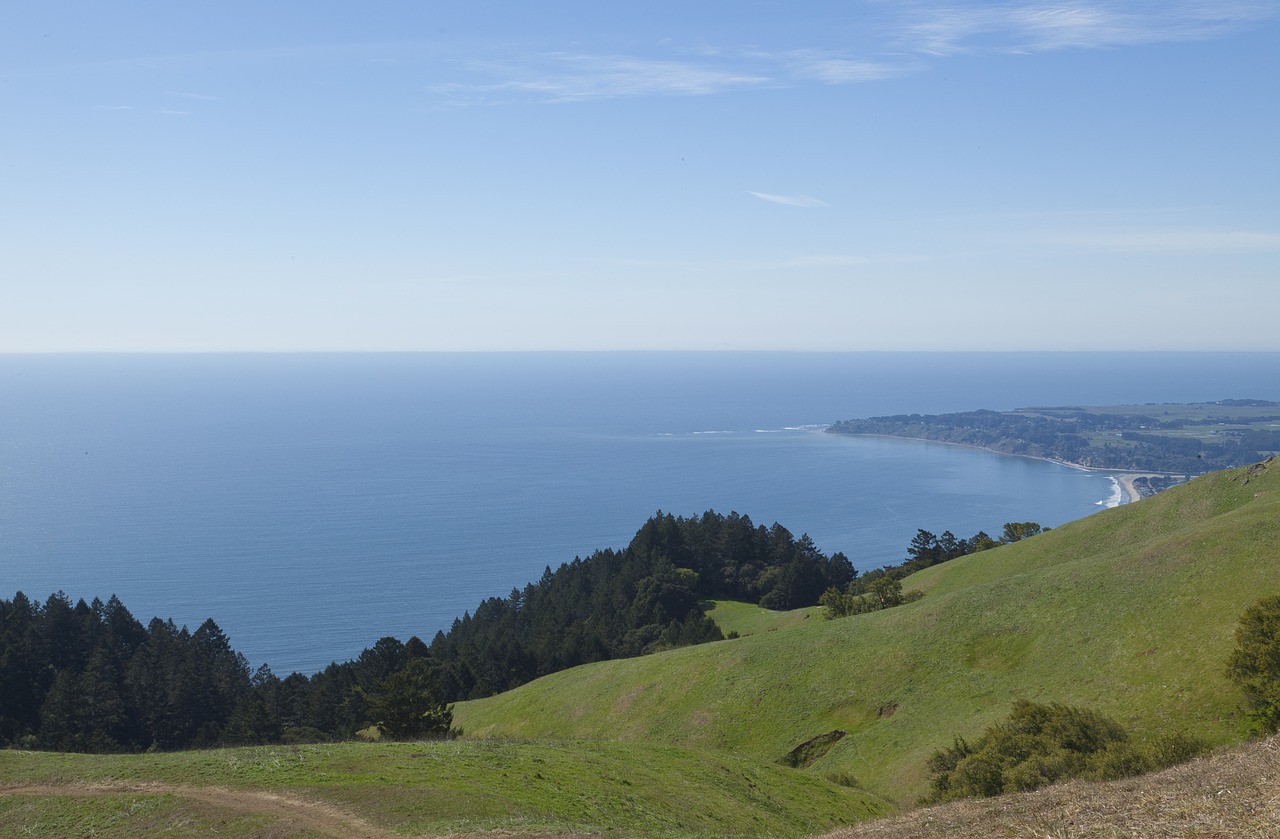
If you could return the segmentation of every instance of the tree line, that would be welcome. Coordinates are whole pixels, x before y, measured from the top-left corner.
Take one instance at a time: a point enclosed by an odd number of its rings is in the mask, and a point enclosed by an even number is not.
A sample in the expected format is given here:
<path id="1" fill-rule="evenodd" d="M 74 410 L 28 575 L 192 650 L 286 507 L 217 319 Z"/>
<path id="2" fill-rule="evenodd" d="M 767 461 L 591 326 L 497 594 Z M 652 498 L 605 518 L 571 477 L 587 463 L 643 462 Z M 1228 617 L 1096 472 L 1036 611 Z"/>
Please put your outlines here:
<path id="1" fill-rule="evenodd" d="M 212 619 L 192 631 L 156 617 L 145 626 L 117 599 L 72 602 L 61 591 L 39 604 L 20 592 L 11 600 L 0 600 L 0 746 L 86 752 L 122 752 L 347 739 L 372 726 L 393 737 L 449 733 L 452 715 L 438 696 L 429 650 L 419 639 L 383 638 L 353 661 L 337 663 L 310 677 L 295 673 L 281 680 L 265 665 L 253 671 Z"/>
<path id="2" fill-rule="evenodd" d="M 815 605 L 829 591 L 878 596 L 884 606 L 901 593 L 900 580 L 912 571 L 1040 531 L 1035 523 L 1010 523 L 999 542 L 980 532 L 967 540 L 920 530 L 907 549 L 907 561 L 859 575 L 844 553 L 823 554 L 806 534 L 797 538 L 782 525 L 758 526 L 745 515 L 710 512 L 686 518 L 660 512 L 647 520 L 623 550 L 602 550 L 545 571 L 537 582 L 485 601 L 431 640 L 382 638 L 351 661 L 333 663 L 313 675 L 276 676 L 265 664 L 254 671 L 212 619 L 193 631 L 156 617 L 144 626 L 117 597 L 74 602 L 60 591 L 41 603 L 20 594 L 0 602 L 0 746 L 90 752 L 173 750 L 221 745 L 315 742 L 346 739 L 374 730 L 391 737 L 447 736 L 452 730 L 450 702 L 493 694 L 575 665 L 723 639 L 720 630 L 706 614 L 708 600 L 737 600 L 781 610 Z"/>
<path id="3" fill-rule="evenodd" d="M 719 599 L 744 601 L 779 610 L 815 605 L 827 587 L 845 587 L 857 574 L 845 554 L 824 555 L 806 534 L 797 539 L 781 524 L 764 527 L 737 513 L 679 517 L 660 512 L 647 521 L 622 551 L 604 550 L 545 571 L 539 580 L 502 598 L 490 598 L 435 636 L 429 650 L 441 668 L 444 695 L 451 700 L 485 697 L 553 672 L 589 662 L 626 657 L 724 638 L 719 629 L 705 613 L 705 601 Z"/>
<path id="4" fill-rule="evenodd" d="M 603 550 L 563 565 L 506 598 L 487 599 L 427 645 L 419 639 L 382 638 L 352 661 L 333 663 L 316 674 L 278 677 L 265 665 L 254 671 L 212 619 L 192 631 L 158 618 L 142 625 L 117 597 L 74 602 L 59 591 L 40 604 L 21 593 L 0 603 L 0 746 L 95 752 L 173 750 L 221 745 L 344 740 L 370 728 L 392 737 L 447 735 L 452 728 L 448 702 L 493 694 L 546 674 L 580 664 L 723 638 L 705 612 L 704 601 L 718 598 L 743 600 L 782 610 L 815 604 L 827 586 L 848 584 L 857 574 L 844 554 L 824 555 L 806 535 L 798 539 L 778 523 L 767 529 L 738 514 L 677 517 L 660 512 L 648 520 L 623 551 Z"/>

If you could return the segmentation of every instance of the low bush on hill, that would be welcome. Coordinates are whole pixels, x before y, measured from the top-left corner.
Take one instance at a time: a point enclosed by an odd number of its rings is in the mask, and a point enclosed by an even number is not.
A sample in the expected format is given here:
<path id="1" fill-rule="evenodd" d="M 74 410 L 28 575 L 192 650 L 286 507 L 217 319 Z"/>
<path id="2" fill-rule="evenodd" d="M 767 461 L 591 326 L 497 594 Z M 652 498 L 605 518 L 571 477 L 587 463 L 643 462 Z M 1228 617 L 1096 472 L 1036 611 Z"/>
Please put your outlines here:
<path id="1" fill-rule="evenodd" d="M 1251 716 L 1263 732 L 1274 733 L 1280 729 L 1280 597 L 1269 597 L 1258 601 L 1244 612 L 1236 631 L 1237 646 L 1228 660 L 1227 675 L 1244 690 Z"/>
<path id="2" fill-rule="evenodd" d="M 1169 734 L 1145 746 L 1134 743 L 1119 723 L 1095 711 L 1056 703 L 1046 705 L 1018 699 L 1006 720 L 990 727 L 972 744 L 958 737 L 952 747 L 937 751 L 927 763 L 933 775 L 927 804 L 969 797 L 988 797 L 1011 792 L 1029 791 L 1066 779 L 1110 780 L 1139 774 L 1190 760 L 1205 750 L 1205 744 L 1195 738 L 1179 733 Z"/>

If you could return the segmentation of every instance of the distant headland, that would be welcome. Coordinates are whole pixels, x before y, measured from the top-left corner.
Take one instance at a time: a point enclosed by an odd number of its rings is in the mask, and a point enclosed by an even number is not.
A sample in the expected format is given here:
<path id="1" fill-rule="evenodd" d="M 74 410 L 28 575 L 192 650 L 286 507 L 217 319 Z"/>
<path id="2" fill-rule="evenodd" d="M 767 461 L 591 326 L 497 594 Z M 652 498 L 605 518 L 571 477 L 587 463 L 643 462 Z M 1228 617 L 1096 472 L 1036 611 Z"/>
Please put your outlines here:
<path id="1" fill-rule="evenodd" d="M 891 436 L 973 446 L 999 453 L 1040 458 L 1088 469 L 1156 473 L 1132 477 L 1125 485 L 1130 497 L 1150 495 L 1178 481 L 1178 476 L 1192 476 L 1254 462 L 1280 452 L 1280 402 L 1251 399 L 1229 399 L 1213 402 L 1128 405 L 1097 407 L 1031 407 L 1002 412 L 986 410 L 934 415 L 911 414 L 845 420 L 826 429 L 834 434 Z"/>

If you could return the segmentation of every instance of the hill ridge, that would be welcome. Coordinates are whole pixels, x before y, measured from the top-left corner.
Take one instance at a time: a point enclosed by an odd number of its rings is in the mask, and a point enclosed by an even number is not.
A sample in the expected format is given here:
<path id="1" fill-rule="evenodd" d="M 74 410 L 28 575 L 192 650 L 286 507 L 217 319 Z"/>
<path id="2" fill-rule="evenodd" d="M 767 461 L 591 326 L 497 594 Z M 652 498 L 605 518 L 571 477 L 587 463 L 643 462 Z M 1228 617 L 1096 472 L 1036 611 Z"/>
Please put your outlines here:
<path id="1" fill-rule="evenodd" d="M 1221 673 L 1239 614 L 1257 597 L 1279 591 L 1273 546 L 1280 542 L 1280 470 L 1272 459 L 1250 474 L 1247 467 L 1211 474 L 1136 504 L 1105 510 L 1019 543 L 957 559 L 915 574 L 903 584 L 924 590 L 923 600 L 890 610 L 833 621 L 811 620 L 774 632 L 555 674 L 494 698 L 455 706 L 459 724 L 476 736 L 597 737 L 689 743 L 776 762 L 807 739 L 838 729 L 850 732 L 806 771 L 852 774 L 874 792 L 905 804 L 923 792 L 927 754 L 1001 718 L 1014 698 L 1086 704 L 1117 718 L 1141 738 L 1174 726 L 1219 744 L 1238 741 L 1244 733 L 1237 695 Z"/>

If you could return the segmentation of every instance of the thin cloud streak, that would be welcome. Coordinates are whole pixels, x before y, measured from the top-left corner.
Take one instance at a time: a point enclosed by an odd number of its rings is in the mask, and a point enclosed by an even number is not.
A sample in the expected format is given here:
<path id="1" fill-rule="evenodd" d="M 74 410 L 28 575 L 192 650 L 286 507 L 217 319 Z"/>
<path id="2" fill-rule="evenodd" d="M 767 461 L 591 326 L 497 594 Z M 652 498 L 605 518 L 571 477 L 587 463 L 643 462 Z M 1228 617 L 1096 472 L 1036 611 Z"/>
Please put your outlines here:
<path id="1" fill-rule="evenodd" d="M 1251 2 L 1191 2 L 1089 2 L 1006 4 L 993 7 L 953 6 L 916 7 L 903 21 L 903 27 L 896 40 L 901 47 L 911 51 L 938 56 L 1000 52 L 1036 52 L 1070 48 L 1087 49 L 1206 39 L 1216 37 L 1240 25 L 1276 16 L 1275 8 Z"/>
<path id="2" fill-rule="evenodd" d="M 749 194 L 765 201 L 791 207 L 809 208 L 830 207 L 828 203 L 819 199 L 804 195 L 782 195 L 758 192 L 748 190 Z"/>
<path id="3" fill-rule="evenodd" d="M 624 97 L 713 94 L 736 90 L 795 87 L 815 83 L 834 85 L 860 84 L 915 74 L 926 68 L 925 58 L 969 54 L 1007 54 L 1127 46 L 1215 38 L 1244 25 L 1277 17 L 1275 6 L 1246 0 L 1211 2 L 1204 0 L 1103 0 L 1068 2 L 1032 2 L 967 5 L 930 3 L 883 6 L 883 15 L 866 19 L 866 30 L 877 34 L 857 52 L 813 46 L 774 51 L 728 48 L 704 44 L 683 51 L 668 40 L 657 46 L 666 57 L 609 54 L 536 52 L 498 62 L 468 62 L 462 79 L 427 85 L 426 90 L 452 97 L 456 103 L 534 96 L 553 103 Z"/>
<path id="4" fill-rule="evenodd" d="M 538 55 L 522 65 L 483 63 L 472 63 L 471 71 L 497 78 L 492 82 L 455 82 L 428 86 L 428 91 L 458 96 L 469 96 L 508 93 L 534 94 L 550 102 L 566 102 L 597 99 L 659 95 L 703 95 L 770 84 L 773 80 L 766 75 L 673 60 L 656 60 L 625 56 L 599 56 L 584 54 L 551 53 Z"/>

